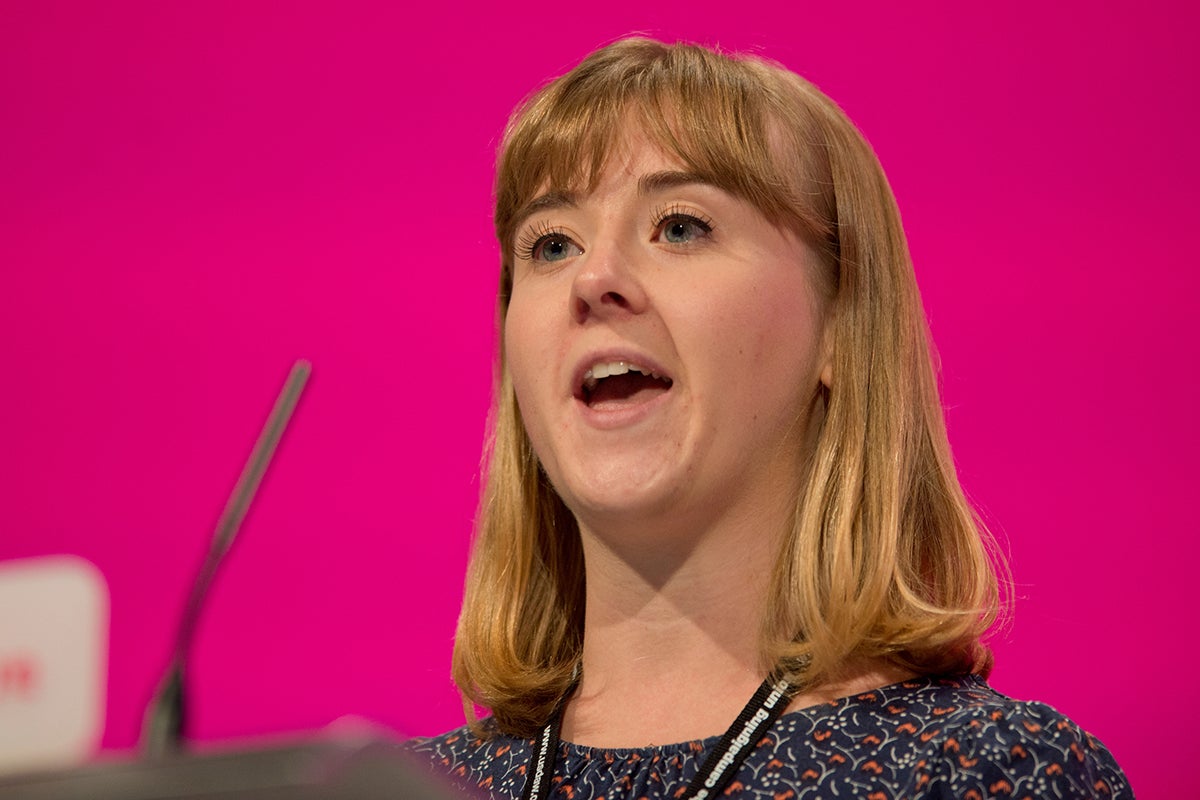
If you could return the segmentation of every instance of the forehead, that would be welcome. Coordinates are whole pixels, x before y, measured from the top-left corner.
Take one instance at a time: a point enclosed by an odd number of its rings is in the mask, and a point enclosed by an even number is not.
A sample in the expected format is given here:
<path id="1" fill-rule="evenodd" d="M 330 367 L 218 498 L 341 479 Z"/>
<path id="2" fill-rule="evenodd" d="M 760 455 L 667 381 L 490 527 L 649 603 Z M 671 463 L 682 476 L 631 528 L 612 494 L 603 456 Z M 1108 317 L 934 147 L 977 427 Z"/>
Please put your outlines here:
<path id="1" fill-rule="evenodd" d="M 518 208 L 512 223 L 516 227 L 528 218 L 544 211 L 575 206 L 581 199 L 597 193 L 608 193 L 631 187 L 639 196 L 650 196 L 680 186 L 699 184 L 723 188 L 713 176 L 697 169 L 652 139 L 645 130 L 634 127 L 622 134 L 607 147 L 595 169 L 586 174 L 579 170 L 560 186 L 553 183 L 554 176 L 547 173 L 529 199 Z"/>
<path id="2" fill-rule="evenodd" d="M 683 169 L 686 162 L 677 154 L 672 152 L 656 138 L 645 122 L 632 114 L 627 114 L 621 132 L 613 137 L 608 144 L 602 166 L 605 177 L 630 176 L 646 171 L 647 167 L 658 169 L 672 168 Z"/>
<path id="3" fill-rule="evenodd" d="M 669 137 L 655 130 L 654 121 L 633 110 L 627 110 L 613 127 L 617 130 L 609 136 L 591 136 L 573 143 L 565 159 L 562 153 L 547 153 L 534 171 L 536 178 L 536 194 L 552 191 L 568 191 L 587 194 L 594 190 L 604 180 L 627 179 L 646 169 L 667 170 L 683 170 L 688 168 L 687 160 L 681 153 L 671 149 L 670 138 L 678 144 L 678 137 Z"/>

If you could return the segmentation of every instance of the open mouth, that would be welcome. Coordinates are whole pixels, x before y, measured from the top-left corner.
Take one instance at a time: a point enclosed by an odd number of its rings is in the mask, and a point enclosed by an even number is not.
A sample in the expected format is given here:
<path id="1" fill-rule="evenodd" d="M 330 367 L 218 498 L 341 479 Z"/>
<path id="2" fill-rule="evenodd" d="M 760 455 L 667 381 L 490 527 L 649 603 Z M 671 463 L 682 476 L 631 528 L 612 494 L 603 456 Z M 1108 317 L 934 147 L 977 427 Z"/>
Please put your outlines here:
<path id="1" fill-rule="evenodd" d="M 672 384 L 671 378 L 631 362 L 618 361 L 597 363 L 585 373 L 579 395 L 585 404 L 594 409 L 614 408 L 623 405 L 645 402 L 668 391 Z"/>

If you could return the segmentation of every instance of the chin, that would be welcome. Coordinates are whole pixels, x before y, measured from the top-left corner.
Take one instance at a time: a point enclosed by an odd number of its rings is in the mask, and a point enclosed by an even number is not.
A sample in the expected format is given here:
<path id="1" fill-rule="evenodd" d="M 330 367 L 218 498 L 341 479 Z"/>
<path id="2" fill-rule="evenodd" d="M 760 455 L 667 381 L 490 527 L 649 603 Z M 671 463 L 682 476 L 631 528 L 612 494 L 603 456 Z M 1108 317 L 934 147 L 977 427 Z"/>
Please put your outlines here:
<path id="1" fill-rule="evenodd" d="M 636 471 L 626 470 L 613 475 L 607 481 L 603 474 L 592 474 L 586 482 L 576 485 L 571 493 L 560 492 L 561 497 L 583 527 L 598 529 L 606 527 L 624 527 L 635 523 L 642 532 L 649 525 L 678 516 L 686 502 L 681 482 L 669 480 L 661 474 L 642 470 Z"/>

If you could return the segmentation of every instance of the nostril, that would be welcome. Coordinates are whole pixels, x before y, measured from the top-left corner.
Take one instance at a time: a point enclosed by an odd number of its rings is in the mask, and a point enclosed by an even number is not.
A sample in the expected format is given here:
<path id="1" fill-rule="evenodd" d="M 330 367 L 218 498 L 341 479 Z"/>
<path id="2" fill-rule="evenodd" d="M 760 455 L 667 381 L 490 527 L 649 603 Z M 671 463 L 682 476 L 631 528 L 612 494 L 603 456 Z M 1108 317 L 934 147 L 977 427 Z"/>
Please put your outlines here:
<path id="1" fill-rule="evenodd" d="M 630 303 L 621 293 L 609 291 L 603 294 L 597 299 L 600 307 L 630 308 Z M 577 295 L 574 299 L 574 310 L 577 317 L 582 320 L 594 311 L 593 306 L 585 297 Z"/>
<path id="2" fill-rule="evenodd" d="M 607 313 L 630 314 L 640 313 L 646 306 L 646 292 L 633 261 L 627 258 L 597 256 L 597 249 L 593 248 L 592 252 L 578 261 L 566 275 L 570 285 L 570 312 L 580 323 L 590 317 Z"/>
<path id="3" fill-rule="evenodd" d="M 575 315 L 578 320 L 582 320 L 586 318 L 590 312 L 590 306 L 584 298 L 580 297 L 576 297 L 574 300 L 574 307 Z"/>

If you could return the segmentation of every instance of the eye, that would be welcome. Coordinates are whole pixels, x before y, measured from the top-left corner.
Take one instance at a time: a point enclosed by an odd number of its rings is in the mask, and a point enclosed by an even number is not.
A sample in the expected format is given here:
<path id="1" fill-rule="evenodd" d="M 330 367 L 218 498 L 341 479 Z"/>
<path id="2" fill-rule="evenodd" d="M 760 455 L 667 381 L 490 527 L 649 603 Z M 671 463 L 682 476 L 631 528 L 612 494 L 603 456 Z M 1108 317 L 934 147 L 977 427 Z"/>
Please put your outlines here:
<path id="1" fill-rule="evenodd" d="M 658 215 L 655 230 L 655 240 L 660 241 L 673 245 L 686 245 L 709 236 L 712 231 L 711 221 L 695 214 L 672 208 Z"/>
<path id="2" fill-rule="evenodd" d="M 550 262 L 560 261 L 569 257 L 581 254 L 581 249 L 568 238 L 559 234 L 553 234 L 540 237 L 530 250 L 530 260 L 540 260 Z"/>
<path id="3" fill-rule="evenodd" d="M 561 230 L 542 225 L 535 229 L 527 231 L 516 244 L 516 255 L 523 260 L 554 263 L 583 253 L 582 249 L 568 236 Z"/>

